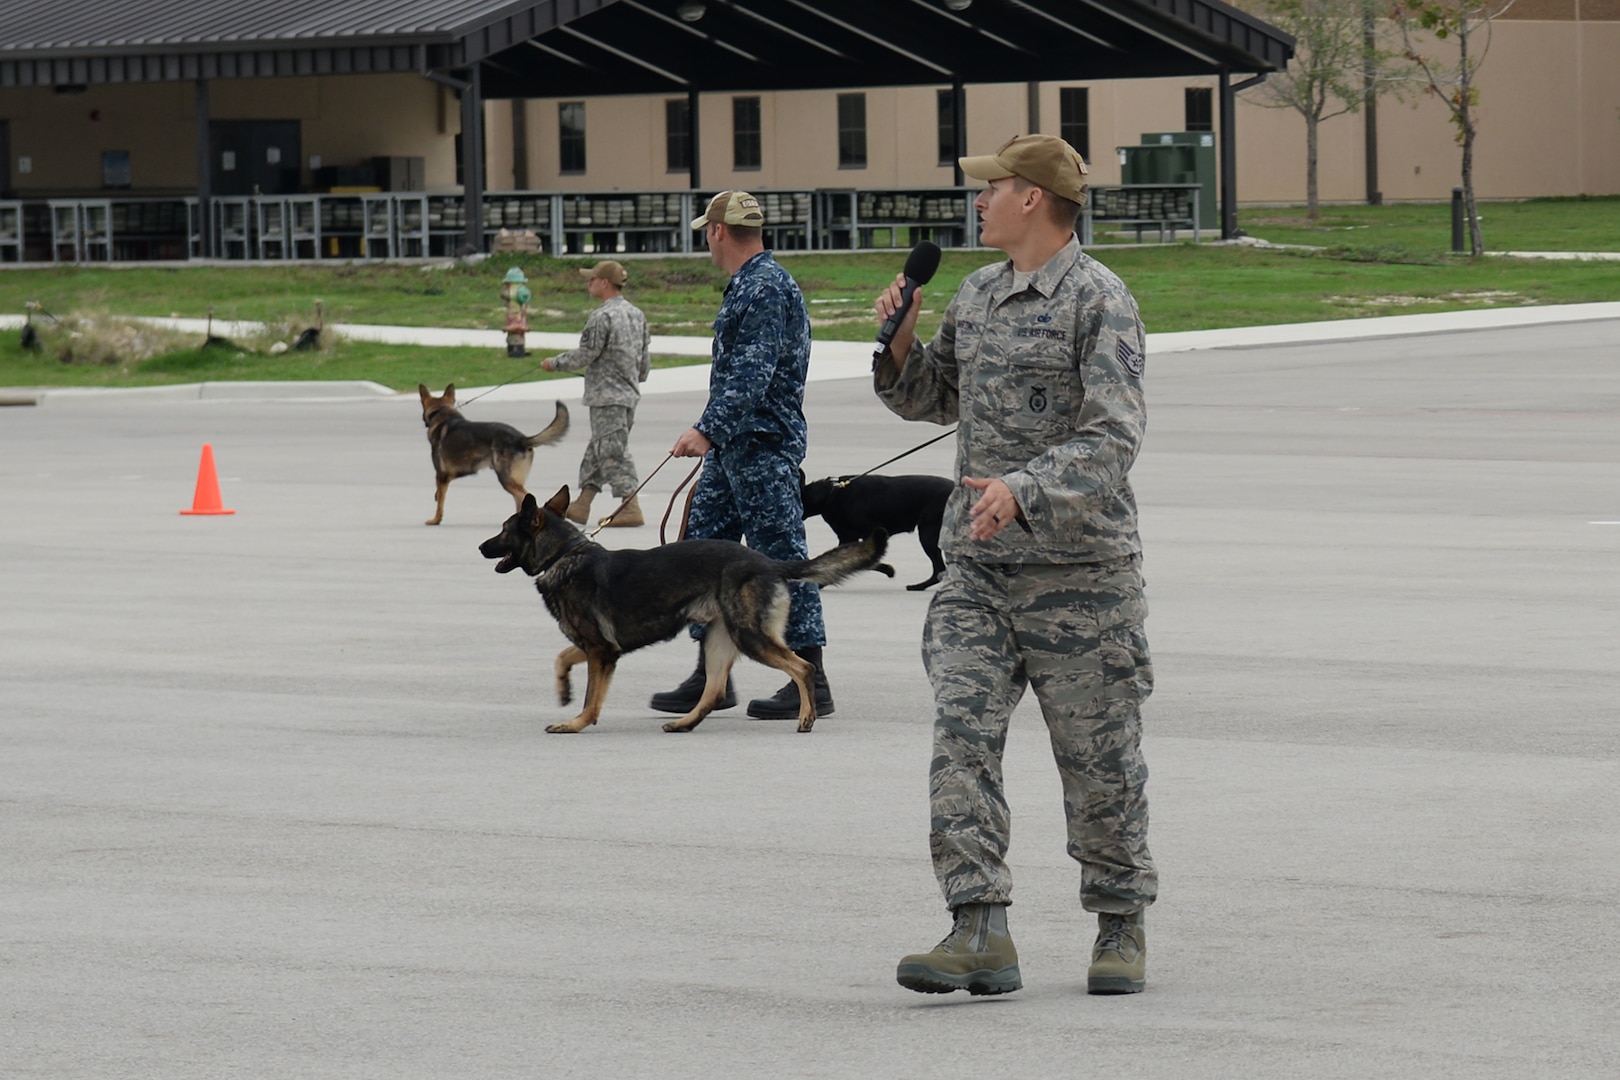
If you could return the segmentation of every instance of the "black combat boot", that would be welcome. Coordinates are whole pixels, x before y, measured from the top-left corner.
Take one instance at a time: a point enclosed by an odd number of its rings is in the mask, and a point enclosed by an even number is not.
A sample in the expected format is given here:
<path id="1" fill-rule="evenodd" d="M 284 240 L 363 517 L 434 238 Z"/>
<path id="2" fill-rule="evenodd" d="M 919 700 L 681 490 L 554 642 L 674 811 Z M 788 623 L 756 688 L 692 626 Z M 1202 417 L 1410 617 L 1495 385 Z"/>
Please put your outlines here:
<path id="1" fill-rule="evenodd" d="M 683 714 L 688 713 L 697 706 L 707 682 L 703 645 L 699 641 L 699 654 L 695 670 L 686 680 L 673 690 L 654 694 L 649 705 L 654 710 L 668 713 Z M 728 674 L 725 690 L 715 707 L 716 711 L 734 707 L 737 703 L 733 681 Z"/>
<path id="2" fill-rule="evenodd" d="M 796 684 L 791 680 L 772 697 L 754 699 L 748 704 L 747 715 L 753 719 L 797 719 L 799 715 L 800 695 Z M 814 694 L 815 712 L 819 718 L 834 713 L 834 704 L 823 666 L 822 646 L 809 646 L 795 651 L 798 656 L 811 663 L 814 669 L 812 682 Z"/>

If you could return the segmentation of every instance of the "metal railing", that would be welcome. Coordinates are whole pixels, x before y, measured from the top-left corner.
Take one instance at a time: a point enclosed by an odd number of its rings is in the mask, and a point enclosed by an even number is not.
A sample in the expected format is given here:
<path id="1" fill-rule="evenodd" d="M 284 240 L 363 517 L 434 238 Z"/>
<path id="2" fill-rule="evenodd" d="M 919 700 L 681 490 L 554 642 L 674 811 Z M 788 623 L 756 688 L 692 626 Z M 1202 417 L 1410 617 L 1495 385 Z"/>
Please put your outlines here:
<path id="1" fill-rule="evenodd" d="M 0 204 L 0 260 L 68 262 L 206 258 L 222 260 L 362 260 L 452 256 L 462 253 L 467 234 L 465 197 L 458 193 L 403 192 L 341 192 L 317 194 L 213 197 L 209 202 L 207 251 L 204 246 L 197 197 L 12 200 Z M 561 256 L 650 252 L 690 253 L 702 247 L 701 237 L 688 226 L 713 193 L 706 191 L 581 192 L 496 191 L 484 195 L 479 233 L 484 251 L 504 245 Z M 792 189 L 755 191 L 765 206 L 767 245 L 777 249 L 840 250 L 908 247 L 925 238 L 946 247 L 978 247 L 977 189 L 950 187 L 895 189 Z M 1079 227 L 1083 245 L 1107 228 L 1135 230 L 1138 241 L 1149 229 L 1172 242 L 1180 228 L 1201 239 L 1197 184 L 1093 187 Z"/>

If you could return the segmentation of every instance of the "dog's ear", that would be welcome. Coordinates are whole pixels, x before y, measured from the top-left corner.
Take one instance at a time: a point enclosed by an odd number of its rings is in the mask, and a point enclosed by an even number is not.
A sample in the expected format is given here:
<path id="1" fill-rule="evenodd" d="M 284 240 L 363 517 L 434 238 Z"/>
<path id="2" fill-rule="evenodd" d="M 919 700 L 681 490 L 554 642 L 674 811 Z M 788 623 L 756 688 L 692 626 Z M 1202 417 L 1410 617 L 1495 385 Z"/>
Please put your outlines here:
<path id="1" fill-rule="evenodd" d="M 545 505 L 546 509 L 560 516 L 565 515 L 570 499 L 568 486 L 564 485 Z"/>
<path id="2" fill-rule="evenodd" d="M 544 516 L 540 509 L 539 505 L 532 493 L 526 493 L 517 515 L 520 527 L 531 534 L 538 532 L 544 523 Z"/>
<path id="3" fill-rule="evenodd" d="M 419 383 L 419 396 L 425 405 L 432 396 L 425 384 Z"/>
<path id="4" fill-rule="evenodd" d="M 443 397 L 447 405 L 455 405 L 455 388 L 453 383 L 447 385 Z"/>

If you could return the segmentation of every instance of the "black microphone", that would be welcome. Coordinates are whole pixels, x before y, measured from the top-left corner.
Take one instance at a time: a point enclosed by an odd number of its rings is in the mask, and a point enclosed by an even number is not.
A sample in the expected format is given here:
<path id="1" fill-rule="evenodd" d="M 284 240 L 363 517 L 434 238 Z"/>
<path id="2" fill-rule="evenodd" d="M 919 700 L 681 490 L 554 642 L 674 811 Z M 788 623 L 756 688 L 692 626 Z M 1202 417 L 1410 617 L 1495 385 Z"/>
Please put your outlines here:
<path id="1" fill-rule="evenodd" d="M 902 321 L 909 311 L 914 294 L 918 288 L 929 283 L 937 270 L 941 259 L 941 249 L 931 241 L 924 240 L 917 243 L 909 254 L 904 267 L 904 284 L 902 289 L 900 306 L 883 324 L 878 333 L 876 340 L 878 346 L 873 357 L 880 357 L 887 351 Z"/>

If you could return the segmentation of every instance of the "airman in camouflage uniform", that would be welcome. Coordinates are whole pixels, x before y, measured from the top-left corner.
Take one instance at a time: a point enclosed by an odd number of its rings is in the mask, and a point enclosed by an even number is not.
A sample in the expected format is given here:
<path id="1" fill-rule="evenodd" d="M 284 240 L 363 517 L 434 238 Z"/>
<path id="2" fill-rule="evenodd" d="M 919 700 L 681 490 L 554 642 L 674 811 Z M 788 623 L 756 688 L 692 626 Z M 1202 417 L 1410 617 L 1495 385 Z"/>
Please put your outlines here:
<path id="1" fill-rule="evenodd" d="M 1005 858 L 1011 828 L 1001 766 L 1009 719 L 1028 684 L 1040 704 L 1062 782 L 1070 855 L 1082 865 L 1081 904 L 1099 915 L 1100 931 L 1088 984 L 1093 993 L 1134 992 L 1144 985 L 1142 911 L 1156 898 L 1157 874 L 1147 846 L 1146 767 L 1140 749 L 1140 704 L 1152 690 L 1136 504 L 1127 475 L 1144 436 L 1144 332 L 1135 302 L 1119 278 L 1081 251 L 1071 226 L 1084 194 L 1084 163 L 1068 144 L 1049 136 L 1024 136 L 991 157 L 963 159 L 963 170 L 991 184 L 977 199 L 987 245 L 1007 250 L 1010 260 L 971 273 L 952 300 L 931 344 L 914 339 L 915 310 L 874 366 L 874 390 L 902 418 L 958 424 L 955 469 L 963 481 L 947 505 L 941 543 L 949 574 L 928 609 L 922 656 L 935 694 L 936 718 L 930 778 L 932 858 L 947 903 L 958 925 L 933 953 L 905 957 L 897 974 L 902 985 L 925 992 L 1002 993 L 1022 985 L 1004 916 L 1012 885 Z M 878 315 L 885 318 L 899 307 L 900 289 L 894 286 L 878 299 Z"/>
<path id="2" fill-rule="evenodd" d="M 591 503 L 596 492 L 610 488 L 620 499 L 632 498 L 613 518 L 612 525 L 641 525 L 644 519 L 633 495 L 640 483 L 627 445 L 640 397 L 639 383 L 646 381 L 650 371 L 650 335 L 644 313 L 621 295 L 628 274 L 620 262 L 607 259 L 579 272 L 588 279 L 589 294 L 601 304 L 588 318 L 578 347 L 542 361 L 543 369 L 557 371 L 584 371 L 583 403 L 590 409 L 591 438 L 579 468 L 579 493 L 567 510 L 569 519 L 582 523 L 588 520 Z"/>
<path id="3" fill-rule="evenodd" d="M 744 191 L 718 194 L 691 227 L 704 229 L 714 262 L 732 274 L 714 325 L 709 400 L 699 420 L 674 444 L 674 455 L 705 457 L 691 505 L 685 536 L 738 540 L 778 560 L 808 558 L 798 469 L 808 448 L 803 402 L 812 337 L 806 304 L 794 279 L 764 250 L 760 230 L 765 221 L 756 198 Z M 816 713 L 825 716 L 834 710 L 820 655 L 826 639 L 819 592 L 814 584 L 793 583 L 785 643 L 815 667 Z M 750 702 L 748 715 L 761 719 L 784 719 L 798 716 L 798 691 L 791 681 L 774 696 Z M 679 689 L 654 696 L 652 706 L 663 711 L 686 712 L 702 690 L 704 675 L 701 648 L 697 670 Z M 736 703 L 732 687 L 728 685 L 720 708 Z"/>

